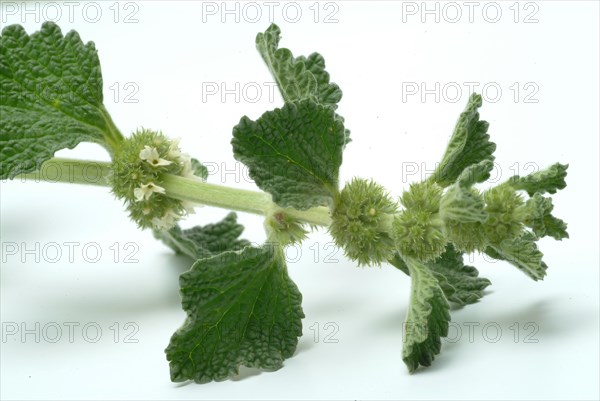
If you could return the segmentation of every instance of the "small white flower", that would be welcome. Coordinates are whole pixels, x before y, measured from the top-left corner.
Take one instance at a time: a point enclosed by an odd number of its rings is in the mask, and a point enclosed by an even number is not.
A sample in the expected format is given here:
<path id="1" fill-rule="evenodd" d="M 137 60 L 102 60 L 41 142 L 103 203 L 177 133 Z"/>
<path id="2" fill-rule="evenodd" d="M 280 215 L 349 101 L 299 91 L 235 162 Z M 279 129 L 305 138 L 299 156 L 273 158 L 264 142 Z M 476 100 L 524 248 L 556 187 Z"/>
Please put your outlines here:
<path id="1" fill-rule="evenodd" d="M 180 216 L 171 209 L 168 209 L 165 213 L 161 218 L 155 218 L 151 221 L 157 229 L 162 229 L 167 230 L 173 227 L 180 218 Z"/>
<path id="2" fill-rule="evenodd" d="M 204 178 L 196 175 L 192 164 L 191 158 L 190 156 L 186 154 L 182 154 L 182 157 L 180 157 L 180 161 L 183 167 L 181 172 L 180 175 L 181 176 L 188 178 L 192 178 L 201 179 L 205 182 Z"/>
<path id="3" fill-rule="evenodd" d="M 167 156 L 171 159 L 175 160 L 179 159 L 182 154 L 179 145 L 181 139 L 180 138 L 176 138 L 172 140 L 171 140 Z"/>
<path id="4" fill-rule="evenodd" d="M 140 151 L 139 156 L 142 160 L 147 162 L 154 167 L 170 165 L 172 162 L 159 157 L 159 154 L 156 148 L 145 145 L 144 149 Z"/>
<path id="5" fill-rule="evenodd" d="M 143 184 L 138 188 L 134 188 L 134 195 L 137 202 L 141 201 L 145 199 L 148 200 L 153 193 L 158 193 L 163 194 L 165 193 L 165 189 L 151 182 L 147 184 Z"/>

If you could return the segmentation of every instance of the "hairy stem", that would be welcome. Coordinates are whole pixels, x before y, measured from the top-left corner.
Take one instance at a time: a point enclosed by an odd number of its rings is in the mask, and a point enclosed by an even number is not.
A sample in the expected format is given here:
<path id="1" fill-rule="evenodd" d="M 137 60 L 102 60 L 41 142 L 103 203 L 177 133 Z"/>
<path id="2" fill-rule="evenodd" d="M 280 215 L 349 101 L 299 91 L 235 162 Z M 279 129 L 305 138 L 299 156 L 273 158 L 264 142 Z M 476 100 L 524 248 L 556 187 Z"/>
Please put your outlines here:
<path id="1" fill-rule="evenodd" d="M 233 210 L 261 215 L 265 215 L 270 202 L 268 194 L 260 192 L 232 188 L 216 184 L 206 183 L 200 179 L 194 178 L 189 178 L 167 174 L 161 184 L 165 189 L 168 196 L 178 199 L 210 206 L 220 207 Z"/>
<path id="2" fill-rule="evenodd" d="M 274 209 L 270 195 L 262 192 L 237 189 L 217 184 L 205 183 L 199 179 L 182 177 L 168 174 L 166 178 L 161 184 L 165 189 L 168 196 L 198 204 L 217 207 L 242 212 L 265 215 Z M 111 187 L 107 178 L 112 168 L 110 162 L 104 162 L 57 158 L 53 158 L 43 163 L 39 171 L 22 175 L 18 177 L 29 180 L 81 184 Z M 297 219 L 301 222 L 317 226 L 329 226 L 331 221 L 328 207 L 316 207 L 303 211 L 290 208 L 281 209 L 288 215 Z"/>
<path id="3" fill-rule="evenodd" d="M 110 187 L 110 185 L 107 179 L 111 171 L 111 162 L 87 161 L 62 158 L 53 158 L 43 163 L 40 169 L 34 172 L 20 175 L 15 178 L 19 178 L 28 180 L 91 185 Z"/>

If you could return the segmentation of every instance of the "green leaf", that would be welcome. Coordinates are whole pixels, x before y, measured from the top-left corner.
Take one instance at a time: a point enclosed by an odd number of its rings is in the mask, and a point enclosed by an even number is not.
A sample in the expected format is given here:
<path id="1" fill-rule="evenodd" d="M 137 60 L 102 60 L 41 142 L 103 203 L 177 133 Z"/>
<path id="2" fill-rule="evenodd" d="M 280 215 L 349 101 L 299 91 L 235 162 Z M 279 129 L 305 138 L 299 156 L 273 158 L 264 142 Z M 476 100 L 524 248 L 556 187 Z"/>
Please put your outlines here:
<path id="1" fill-rule="evenodd" d="M 325 61 L 320 54 L 314 53 L 307 57 L 302 57 L 295 58 L 288 48 L 278 48 L 281 35 L 280 28 L 273 23 L 264 33 L 259 33 L 256 38 L 256 46 L 266 64 L 277 83 L 285 102 L 291 102 L 306 99 L 310 99 L 318 103 L 329 106 L 335 109 L 342 96 L 340 88 L 335 84 L 329 82 L 330 78 L 325 69 Z"/>
<path id="2" fill-rule="evenodd" d="M 182 327 L 175 332 L 165 352 L 170 363 L 171 380 L 177 382 L 192 380 L 198 383 L 223 380 L 237 374 L 240 365 L 266 369 L 277 369 L 281 367 L 284 359 L 291 357 L 295 351 L 298 339 L 302 334 L 301 320 L 304 316 L 301 306 L 301 294 L 288 275 L 281 246 L 268 244 L 262 248 L 247 247 L 237 252 L 225 252 L 214 257 L 197 261 L 188 272 L 181 275 L 180 280 L 182 305 L 188 316 Z"/>
<path id="3" fill-rule="evenodd" d="M 484 199 L 477 190 L 470 188 L 465 188 L 457 183 L 450 188 L 442 197 L 440 204 L 440 216 L 445 220 L 452 220 L 462 223 L 485 222 L 488 217 L 488 213 L 484 210 L 485 206 Z"/>
<path id="4" fill-rule="evenodd" d="M 546 192 L 553 194 L 566 187 L 565 178 L 567 174 L 568 164 L 555 163 L 548 168 L 528 175 L 523 177 L 517 175 L 513 177 L 508 181 L 508 185 L 512 186 L 515 190 L 525 190 L 531 197 L 536 193 L 542 194 Z"/>
<path id="5" fill-rule="evenodd" d="M 470 98 L 466 108 L 459 118 L 454 131 L 441 162 L 431 178 L 441 186 L 446 187 L 452 184 L 467 167 L 485 160 L 494 161 L 493 153 L 496 149 L 496 145 L 490 141 L 487 132 L 489 125 L 486 121 L 480 121 L 477 109 L 482 106 L 482 100 L 481 95 L 473 94 Z"/>
<path id="6" fill-rule="evenodd" d="M 195 260 L 201 259 L 213 256 L 226 251 L 240 250 L 250 245 L 249 241 L 239 238 L 245 227 L 237 223 L 237 215 L 232 212 L 227 215 L 223 220 L 217 223 L 203 226 L 196 226 L 190 229 L 182 230 L 178 225 L 169 230 L 155 230 L 154 234 L 156 238 L 161 240 L 179 254 L 184 254 Z"/>
<path id="7" fill-rule="evenodd" d="M 464 169 L 457 179 L 457 183 L 464 188 L 469 188 L 477 183 L 481 183 L 489 179 L 491 171 L 492 171 L 494 166 L 493 161 L 489 160 L 483 160 Z"/>
<path id="8" fill-rule="evenodd" d="M 307 57 L 301 56 L 295 58 L 290 50 L 286 48 L 278 48 L 281 37 L 281 30 L 276 24 L 272 24 L 264 33 L 259 33 L 256 38 L 256 47 L 276 81 L 285 103 L 308 99 L 323 105 L 328 106 L 335 110 L 342 97 L 342 92 L 338 85 L 330 82 L 330 75 L 325 69 L 325 60 L 321 54 L 314 52 Z M 350 130 L 345 129 L 345 143 L 350 143 Z M 335 113 L 335 117 L 344 123 L 344 118 Z"/>
<path id="9" fill-rule="evenodd" d="M 314 206 L 331 205 L 338 192 L 338 175 L 346 139 L 342 122 L 336 118 L 334 112 L 331 108 L 319 105 L 309 100 L 294 103 L 286 103 L 282 108 L 264 113 L 256 122 L 244 116 L 238 125 L 234 127 L 232 143 L 235 158 L 248 166 L 250 176 L 261 189 L 271 194 L 275 203 L 282 207 L 293 207 L 300 210 L 304 210 Z"/>
<path id="10" fill-rule="evenodd" d="M 515 239 L 502 241 L 499 245 L 490 245 L 484 252 L 493 258 L 506 261 L 518 268 L 534 280 L 541 280 L 546 274 L 547 266 L 542 260 L 543 254 L 539 250 L 535 242 L 538 238 L 530 232 L 524 232 L 521 236 Z"/>
<path id="11" fill-rule="evenodd" d="M 463 254 L 456 250 L 452 244 L 448 244 L 445 251 L 439 258 L 434 261 L 425 263 L 428 268 L 435 274 L 442 289 L 448 301 L 461 305 L 471 304 L 476 302 L 484 296 L 483 292 L 491 283 L 488 279 L 479 277 L 479 272 L 475 267 L 463 264 Z"/>
<path id="12" fill-rule="evenodd" d="M 408 267 L 398 252 L 397 251 L 394 255 L 393 259 L 389 260 L 388 263 L 389 263 L 406 274 L 406 275 L 410 276 L 410 273 Z"/>
<path id="13" fill-rule="evenodd" d="M 334 83 L 330 83 L 330 75 L 325 69 L 325 59 L 318 53 L 311 53 L 308 57 L 300 56 L 296 59 L 296 62 L 303 62 L 307 70 L 314 76 L 317 82 L 317 99 L 318 103 L 330 106 L 335 109 L 342 97 L 342 92 L 338 85 Z"/>
<path id="14" fill-rule="evenodd" d="M 98 143 L 113 151 L 123 137 L 115 126 L 103 104 L 102 81 L 100 66 L 95 45 L 91 42 L 84 44 L 74 30 L 63 36 L 59 27 L 55 23 L 45 22 L 40 31 L 29 36 L 21 26 L 13 25 L 4 28 L 0 37 L 0 141 L 0 178 L 12 178 L 18 174 L 36 171 L 42 163 L 51 158 L 56 151 L 66 148 L 73 148 L 82 141 Z"/>
<path id="15" fill-rule="evenodd" d="M 412 280 L 410 302 L 404 330 L 403 360 L 410 372 L 414 372 L 419 366 L 430 366 L 435 357 L 441 351 L 441 337 L 447 336 L 450 321 L 449 304 L 434 274 L 423 264 L 413 259 L 407 258 L 406 263 Z"/>
<path id="16" fill-rule="evenodd" d="M 325 59 L 318 53 L 313 53 L 307 57 L 300 56 L 295 60 L 298 62 L 302 62 L 306 65 L 307 70 L 311 72 L 317 81 L 317 86 L 318 90 L 317 95 L 317 100 L 319 104 L 327 105 L 331 107 L 335 110 L 339 106 L 337 105 L 342 97 L 342 92 L 338 85 L 334 83 L 330 83 L 330 75 L 325 69 Z M 350 130 L 345 128 L 346 144 L 350 142 Z M 334 117 L 338 118 L 343 124 L 346 120 L 343 117 L 336 113 Z"/>
<path id="17" fill-rule="evenodd" d="M 448 244 L 445 251 L 439 258 L 434 261 L 425 262 L 424 264 L 433 274 L 437 280 L 447 300 L 461 306 L 477 302 L 484 294 L 483 292 L 491 283 L 488 279 L 479 277 L 479 272 L 475 267 L 464 264 L 462 253 L 456 250 L 452 244 Z M 389 263 L 410 276 L 409 268 L 397 252 L 394 257 Z"/>
<path id="18" fill-rule="evenodd" d="M 525 219 L 525 224 L 533 229 L 533 232 L 539 237 L 550 236 L 557 240 L 570 237 L 566 231 L 567 225 L 564 221 L 553 216 L 551 213 L 554 207 L 551 198 L 542 196 L 539 192 L 533 195 L 526 203 L 524 207 L 527 212 L 527 216 Z"/>
<path id="19" fill-rule="evenodd" d="M 202 178 L 203 180 L 207 180 L 208 176 L 208 171 L 207 167 L 202 164 L 201 162 L 194 158 L 191 158 L 191 162 L 193 174 L 198 177 Z"/>

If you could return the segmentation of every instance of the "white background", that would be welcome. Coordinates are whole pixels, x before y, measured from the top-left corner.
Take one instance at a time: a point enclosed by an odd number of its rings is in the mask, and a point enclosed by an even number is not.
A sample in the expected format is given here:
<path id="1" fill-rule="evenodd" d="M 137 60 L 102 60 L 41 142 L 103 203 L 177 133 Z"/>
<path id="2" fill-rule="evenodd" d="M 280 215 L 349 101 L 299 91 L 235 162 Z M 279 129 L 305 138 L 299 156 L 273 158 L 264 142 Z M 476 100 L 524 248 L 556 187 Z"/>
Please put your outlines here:
<path id="1" fill-rule="evenodd" d="M 171 383 L 164 351 L 172 332 L 184 321 L 178 293 L 178 275 L 189 267 L 189 261 L 175 255 L 128 220 L 122 206 L 106 189 L 62 184 L 9 182 L 1 184 L 1 237 L 3 249 L 1 273 L 1 399 L 251 399 L 346 398 L 469 399 L 599 399 L 598 163 L 599 135 L 599 3 L 557 1 L 476 3 L 470 17 L 466 3 L 426 3 L 435 14 L 424 14 L 422 2 L 353 2 L 298 3 L 303 15 L 294 23 L 296 7 L 277 3 L 272 17 L 283 29 L 282 45 L 298 55 L 317 51 L 325 56 L 328 71 L 345 93 L 339 108 L 354 138 L 344 154 L 342 181 L 357 175 L 376 179 L 396 195 L 432 168 L 441 155 L 469 93 L 465 82 L 477 82 L 479 92 L 485 86 L 482 116 L 491 123 L 490 133 L 497 146 L 497 181 L 557 162 L 570 163 L 567 188 L 555 196 L 555 214 L 569 222 L 570 239 L 557 242 L 546 238 L 539 243 L 549 266 L 547 279 L 535 283 L 507 263 L 489 263 L 474 255 L 470 261 L 494 284 L 482 302 L 453 312 L 452 336 L 431 367 L 410 376 L 401 360 L 402 326 L 408 303 L 409 279 L 392 267 L 358 269 L 333 248 L 325 231 L 315 234 L 299 248 L 290 250 L 290 274 L 304 294 L 305 328 L 296 353 L 279 372 L 263 372 L 242 368 L 238 379 L 204 385 Z M 269 6 L 256 2 L 263 16 L 254 23 L 256 9 L 239 4 L 237 14 L 223 15 L 221 1 L 204 8 L 201 2 L 107 2 L 85 6 L 29 2 L 27 14 L 21 3 L 3 2 L 2 25 L 23 22 L 28 32 L 36 31 L 44 18 L 57 18 L 63 30 L 78 29 L 84 41 L 95 40 L 102 65 L 106 106 L 124 134 L 141 126 L 163 130 L 168 136 L 181 137 L 183 149 L 211 166 L 210 182 L 254 188 L 230 152 L 231 129 L 243 114 L 253 118 L 282 104 L 280 97 L 268 98 L 270 76 L 254 47 L 254 35 L 269 25 Z M 263 89 L 261 97 L 252 92 L 222 97 L 205 92 L 211 84 Z M 58 155 L 103 160 L 108 157 L 98 146 L 84 145 Z M 264 239 L 260 218 L 242 214 L 246 237 L 256 242 Z M 204 224 L 222 218 L 224 211 L 203 207 L 185 225 Z M 96 243 L 103 253 L 95 264 L 80 252 L 86 243 Z M 51 251 L 56 242 L 64 255 L 54 264 L 41 251 Z M 421 85 L 434 91 L 423 97 L 405 91 Z M 31 333 L 22 338 L 21 324 L 33 331 L 39 321 L 40 342 Z M 95 337 L 94 326 L 103 329 L 98 342 L 90 343 L 81 331 L 86 324 L 88 339 Z M 71 262 L 64 242 L 80 242 Z M 51 344 L 55 325 L 62 327 L 62 339 Z M 135 326 L 137 343 L 126 343 L 124 338 Z M 39 261 L 22 251 L 40 246 Z M 124 258 L 133 248 L 138 263 L 125 263 Z M 16 256 L 5 252 L 9 243 L 20 247 Z M 73 343 L 69 341 L 67 324 L 75 324 Z M 15 323 L 20 331 L 15 336 L 6 333 Z M 110 247 L 117 242 L 120 252 L 116 259 Z M 223 176 L 224 169 L 238 172 Z"/>

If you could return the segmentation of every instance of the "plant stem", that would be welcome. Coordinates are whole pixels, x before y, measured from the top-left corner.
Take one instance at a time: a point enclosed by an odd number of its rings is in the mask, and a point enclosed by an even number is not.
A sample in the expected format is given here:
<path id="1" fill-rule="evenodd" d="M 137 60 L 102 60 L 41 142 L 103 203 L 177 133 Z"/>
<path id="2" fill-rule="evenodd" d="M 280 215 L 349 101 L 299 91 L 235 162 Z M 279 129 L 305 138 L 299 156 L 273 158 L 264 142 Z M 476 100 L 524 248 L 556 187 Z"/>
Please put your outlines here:
<path id="1" fill-rule="evenodd" d="M 111 162 L 88 161 L 62 158 L 53 158 L 44 162 L 39 170 L 31 173 L 23 174 L 17 177 L 29 180 L 68 183 L 92 185 L 109 187 L 110 183 L 107 179 L 111 170 Z"/>
<path id="2" fill-rule="evenodd" d="M 205 183 L 199 179 L 182 177 L 168 174 L 161 184 L 166 189 L 166 195 L 178 199 L 198 204 L 223 208 L 225 209 L 262 215 L 266 215 L 275 209 L 282 210 L 290 216 L 295 218 L 304 223 L 317 226 L 329 226 L 331 221 L 328 207 L 317 207 L 302 211 L 291 208 L 277 208 L 267 193 L 233 188 L 217 184 Z M 18 177 L 29 180 L 93 185 L 111 187 L 108 178 L 111 170 L 111 162 L 104 162 L 57 158 L 53 158 L 43 163 L 40 170 L 33 173 L 22 174 Z"/>
<path id="3" fill-rule="evenodd" d="M 195 203 L 262 215 L 266 214 L 270 201 L 268 194 L 259 192 L 240 189 L 236 189 L 216 184 L 206 183 L 199 179 L 165 174 L 164 180 L 159 184 L 165 189 L 168 196 L 178 199 Z"/>

